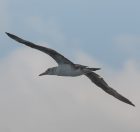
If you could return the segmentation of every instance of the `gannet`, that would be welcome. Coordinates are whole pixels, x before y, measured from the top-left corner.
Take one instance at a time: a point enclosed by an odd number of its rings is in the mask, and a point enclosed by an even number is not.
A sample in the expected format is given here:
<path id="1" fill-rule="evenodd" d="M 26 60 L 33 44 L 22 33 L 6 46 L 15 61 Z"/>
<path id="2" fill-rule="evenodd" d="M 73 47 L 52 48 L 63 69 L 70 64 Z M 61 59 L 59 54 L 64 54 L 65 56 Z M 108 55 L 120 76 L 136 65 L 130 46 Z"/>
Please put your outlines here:
<path id="1" fill-rule="evenodd" d="M 115 90 L 109 86 L 101 76 L 94 72 L 92 71 L 100 70 L 100 68 L 90 68 L 87 66 L 82 65 L 78 64 L 74 64 L 73 62 L 66 58 L 62 55 L 56 51 L 52 49 L 38 45 L 37 45 L 33 43 L 23 39 L 17 36 L 6 32 L 7 35 L 11 38 L 18 42 L 30 47 L 41 51 L 49 55 L 50 56 L 57 62 L 58 66 L 56 67 L 49 68 L 44 72 L 39 75 L 39 76 L 48 75 L 66 76 L 74 77 L 82 75 L 84 75 L 89 78 L 92 82 L 103 90 L 107 93 L 113 96 L 119 100 L 128 104 L 135 106 L 132 102 L 120 94 Z"/>

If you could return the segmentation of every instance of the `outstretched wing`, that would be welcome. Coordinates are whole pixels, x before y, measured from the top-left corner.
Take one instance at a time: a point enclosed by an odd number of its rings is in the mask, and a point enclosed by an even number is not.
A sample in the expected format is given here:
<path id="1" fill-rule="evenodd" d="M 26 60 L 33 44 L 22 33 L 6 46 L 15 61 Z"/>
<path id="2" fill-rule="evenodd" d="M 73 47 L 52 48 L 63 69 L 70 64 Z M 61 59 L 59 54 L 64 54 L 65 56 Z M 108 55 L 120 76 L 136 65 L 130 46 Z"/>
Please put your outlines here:
<path id="1" fill-rule="evenodd" d="M 108 85 L 104 80 L 102 77 L 97 74 L 93 72 L 92 72 L 85 74 L 89 79 L 99 87 L 109 94 L 113 96 L 121 101 L 122 101 L 133 106 L 135 106 L 133 103 L 126 98 L 124 97 L 115 90 L 108 86 Z"/>
<path id="2" fill-rule="evenodd" d="M 31 42 L 30 42 L 18 37 L 15 35 L 8 33 L 6 33 L 9 37 L 17 41 L 18 42 L 30 47 L 41 51 L 47 54 L 53 58 L 58 64 L 58 65 L 65 64 L 69 64 L 73 65 L 73 63 L 62 55 L 60 54 L 56 51 L 52 49 L 37 45 Z"/>

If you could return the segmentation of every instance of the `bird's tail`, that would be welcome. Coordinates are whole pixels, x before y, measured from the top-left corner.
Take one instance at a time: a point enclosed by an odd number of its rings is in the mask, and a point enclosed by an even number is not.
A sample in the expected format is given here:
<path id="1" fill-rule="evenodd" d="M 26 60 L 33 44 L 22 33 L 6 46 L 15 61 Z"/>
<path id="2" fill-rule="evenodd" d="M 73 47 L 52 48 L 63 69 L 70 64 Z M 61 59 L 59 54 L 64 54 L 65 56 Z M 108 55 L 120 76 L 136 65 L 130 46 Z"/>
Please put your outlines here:
<path id="1" fill-rule="evenodd" d="M 86 68 L 91 71 L 101 70 L 101 68 Z"/>

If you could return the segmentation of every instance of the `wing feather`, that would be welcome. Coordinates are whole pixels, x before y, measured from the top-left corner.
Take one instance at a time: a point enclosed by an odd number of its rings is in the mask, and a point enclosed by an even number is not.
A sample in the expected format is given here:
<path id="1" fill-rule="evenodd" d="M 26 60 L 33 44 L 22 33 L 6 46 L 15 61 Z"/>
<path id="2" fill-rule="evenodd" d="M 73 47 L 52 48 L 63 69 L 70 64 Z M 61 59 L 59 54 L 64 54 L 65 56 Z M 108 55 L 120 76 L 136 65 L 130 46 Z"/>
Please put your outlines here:
<path id="1" fill-rule="evenodd" d="M 7 35 L 11 38 L 18 42 L 30 47 L 41 51 L 47 54 L 53 58 L 59 65 L 64 64 L 69 64 L 73 65 L 73 63 L 62 55 L 56 51 L 52 49 L 37 45 L 31 42 L 30 42 L 18 37 L 17 36 L 6 32 Z"/>
<path id="2" fill-rule="evenodd" d="M 104 80 L 102 77 L 97 74 L 93 72 L 92 72 L 85 74 L 90 80 L 103 90 L 109 94 L 113 96 L 121 101 L 131 105 L 134 106 L 135 106 L 132 102 L 120 94 L 115 90 L 108 85 Z"/>

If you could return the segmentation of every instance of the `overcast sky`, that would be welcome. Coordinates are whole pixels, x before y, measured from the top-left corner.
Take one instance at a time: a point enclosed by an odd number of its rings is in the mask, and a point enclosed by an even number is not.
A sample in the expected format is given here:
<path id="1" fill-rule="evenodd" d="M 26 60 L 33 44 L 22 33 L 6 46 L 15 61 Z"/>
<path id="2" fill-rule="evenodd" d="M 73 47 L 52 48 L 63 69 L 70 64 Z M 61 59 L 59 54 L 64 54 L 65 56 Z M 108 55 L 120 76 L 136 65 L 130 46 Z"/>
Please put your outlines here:
<path id="1" fill-rule="evenodd" d="M 133 132 L 140 132 L 140 95 L 140 86 L 139 82 L 140 76 L 140 51 L 140 1 L 136 0 L 119 0 L 115 1 L 111 0 L 44 0 L 29 1 L 25 0 L 0 0 L 0 42 L 0 97 L 0 131 L 5 132 L 47 132 L 94 132 L 119 132 Z M 115 89 L 120 93 L 131 100 L 136 106 L 135 108 L 121 102 L 107 94 L 99 88 L 97 87 L 87 78 L 83 76 L 75 78 L 68 78 L 53 76 L 49 76 L 39 77 L 38 75 L 50 67 L 57 64 L 48 56 L 40 52 L 21 45 L 7 37 L 4 32 L 8 32 L 13 33 L 23 38 L 51 48 L 55 49 L 76 63 L 79 63 L 95 67 L 101 67 L 103 70 L 96 72 L 104 77 L 111 87 Z"/>

